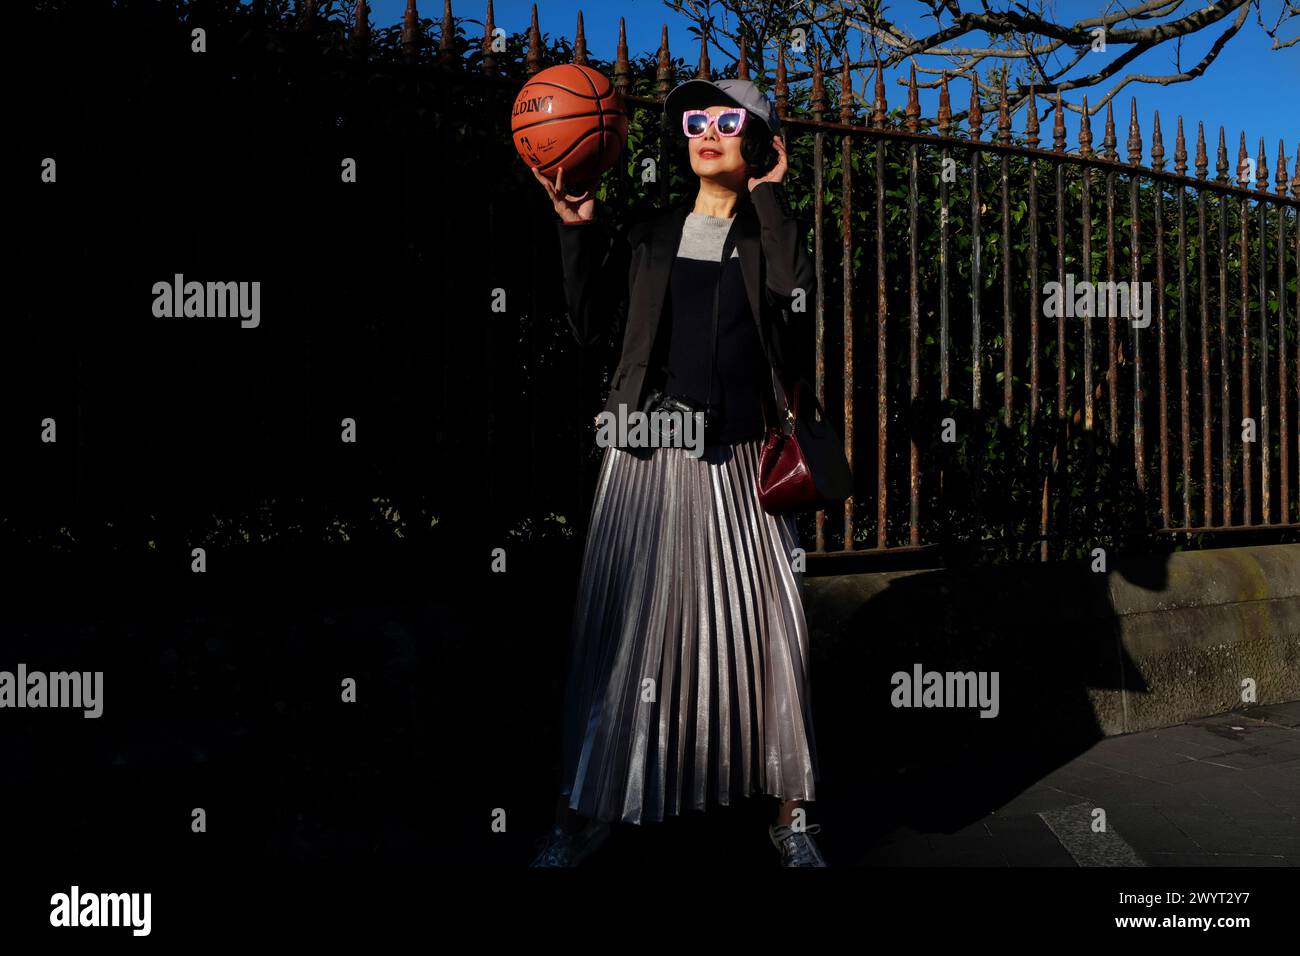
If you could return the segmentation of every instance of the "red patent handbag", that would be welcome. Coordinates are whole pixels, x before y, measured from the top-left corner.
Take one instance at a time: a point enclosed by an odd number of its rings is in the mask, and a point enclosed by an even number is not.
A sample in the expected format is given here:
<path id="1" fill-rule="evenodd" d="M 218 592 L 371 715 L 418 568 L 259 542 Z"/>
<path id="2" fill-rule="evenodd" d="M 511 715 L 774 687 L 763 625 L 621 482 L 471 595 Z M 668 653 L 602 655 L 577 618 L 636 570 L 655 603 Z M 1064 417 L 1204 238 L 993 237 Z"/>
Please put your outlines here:
<path id="1" fill-rule="evenodd" d="M 758 498 L 764 511 L 775 515 L 822 509 L 843 502 L 853 494 L 852 473 L 840 439 L 826 418 L 820 405 L 805 379 L 795 381 L 793 408 L 789 402 L 779 377 L 773 368 L 774 391 L 783 417 L 778 426 L 769 425 L 760 456 L 758 480 Z M 811 414 L 801 399 L 805 392 L 811 406 Z"/>

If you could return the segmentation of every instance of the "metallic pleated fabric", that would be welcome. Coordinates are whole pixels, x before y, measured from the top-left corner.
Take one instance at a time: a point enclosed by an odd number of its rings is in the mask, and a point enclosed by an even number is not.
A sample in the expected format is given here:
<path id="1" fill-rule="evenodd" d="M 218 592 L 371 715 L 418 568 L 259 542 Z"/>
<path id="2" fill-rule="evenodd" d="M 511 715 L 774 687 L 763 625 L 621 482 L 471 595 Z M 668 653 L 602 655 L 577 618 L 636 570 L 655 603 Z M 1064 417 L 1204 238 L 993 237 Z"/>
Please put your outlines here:
<path id="1" fill-rule="evenodd" d="M 639 824 L 761 792 L 783 799 L 815 800 L 816 754 L 809 686 L 809 638 L 801 597 L 801 576 L 791 569 L 798 538 L 793 518 L 764 513 L 756 497 L 760 440 L 709 448 L 697 459 L 678 448 L 606 450 L 595 495 L 574 612 L 564 714 L 561 791 L 574 811 L 586 817 Z"/>

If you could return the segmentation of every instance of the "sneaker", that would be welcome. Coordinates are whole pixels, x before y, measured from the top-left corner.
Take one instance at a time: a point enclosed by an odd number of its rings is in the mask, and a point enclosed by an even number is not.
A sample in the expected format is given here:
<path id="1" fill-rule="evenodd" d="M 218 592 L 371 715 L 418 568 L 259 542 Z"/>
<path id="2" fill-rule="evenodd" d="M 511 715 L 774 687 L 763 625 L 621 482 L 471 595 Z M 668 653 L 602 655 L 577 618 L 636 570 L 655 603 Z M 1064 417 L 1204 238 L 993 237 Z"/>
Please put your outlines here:
<path id="1" fill-rule="evenodd" d="M 787 825 L 769 827 L 769 837 L 781 855 L 782 866 L 789 867 L 801 866 L 806 867 L 828 867 L 812 838 L 812 834 L 820 831 L 820 824 L 812 824 L 797 832 Z"/>
<path id="2" fill-rule="evenodd" d="M 568 832 L 557 825 L 540 842 L 540 851 L 530 866 L 535 867 L 574 867 L 579 865 L 605 842 L 611 830 L 610 824 L 602 821 L 596 821 L 589 828 L 573 833 Z"/>

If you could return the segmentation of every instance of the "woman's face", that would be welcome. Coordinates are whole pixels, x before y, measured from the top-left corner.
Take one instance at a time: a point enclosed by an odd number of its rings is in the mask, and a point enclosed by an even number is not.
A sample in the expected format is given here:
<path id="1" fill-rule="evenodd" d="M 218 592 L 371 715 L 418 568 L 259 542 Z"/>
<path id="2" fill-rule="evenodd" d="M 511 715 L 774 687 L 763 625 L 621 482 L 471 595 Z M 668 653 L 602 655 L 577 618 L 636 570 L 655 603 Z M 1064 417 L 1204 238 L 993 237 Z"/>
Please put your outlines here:
<path id="1" fill-rule="evenodd" d="M 741 153 L 741 136 L 720 136 L 715 125 L 711 123 L 703 136 L 687 140 L 692 171 L 702 179 L 708 179 L 737 190 L 744 186 L 747 178 L 747 168 Z M 724 111 L 735 110 L 736 106 L 721 105 L 707 108 L 708 115 L 715 117 Z M 747 117 L 746 122 L 750 122 L 753 118 Z"/>

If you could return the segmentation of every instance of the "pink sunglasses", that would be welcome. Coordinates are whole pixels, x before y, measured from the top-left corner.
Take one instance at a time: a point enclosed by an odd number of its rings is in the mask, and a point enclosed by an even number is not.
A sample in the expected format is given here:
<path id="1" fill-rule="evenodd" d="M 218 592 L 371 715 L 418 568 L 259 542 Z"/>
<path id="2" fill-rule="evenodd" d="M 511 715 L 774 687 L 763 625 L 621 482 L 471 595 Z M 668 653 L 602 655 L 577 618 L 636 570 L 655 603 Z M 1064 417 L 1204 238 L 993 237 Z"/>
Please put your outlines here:
<path id="1" fill-rule="evenodd" d="M 746 115 L 745 110 L 727 110 L 718 114 L 715 119 L 706 110 L 692 109 L 684 112 L 682 116 L 683 132 L 689 138 L 698 138 L 704 136 L 711 124 L 715 126 L 720 136 L 731 137 L 738 135 L 743 127 Z"/>

